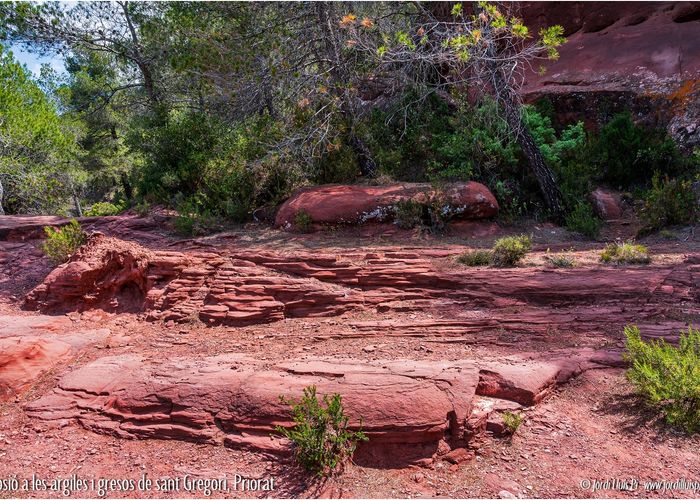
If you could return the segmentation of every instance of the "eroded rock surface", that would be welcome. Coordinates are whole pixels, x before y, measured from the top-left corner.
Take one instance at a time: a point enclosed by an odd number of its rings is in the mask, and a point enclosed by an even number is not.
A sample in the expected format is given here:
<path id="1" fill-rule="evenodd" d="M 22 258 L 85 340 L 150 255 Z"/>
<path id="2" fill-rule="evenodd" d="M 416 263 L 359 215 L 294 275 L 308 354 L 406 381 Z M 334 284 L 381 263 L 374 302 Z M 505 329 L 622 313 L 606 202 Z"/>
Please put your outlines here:
<path id="1" fill-rule="evenodd" d="M 467 360 L 458 362 L 420 361 L 398 359 L 369 362 L 357 359 L 339 359 L 327 358 L 266 364 L 245 355 L 229 354 L 206 358 L 157 361 L 133 354 L 101 358 L 65 376 L 53 392 L 27 406 L 28 415 L 49 422 L 74 420 L 91 430 L 127 438 L 180 439 L 276 452 L 288 449 L 284 441 L 271 436 L 276 425 L 291 425 L 289 408 L 278 396 L 298 398 L 306 386 L 315 385 L 320 394 L 340 393 L 354 428 L 361 426 L 370 439 L 360 452 L 360 457 L 401 463 L 438 458 L 454 449 L 466 447 L 485 430 L 488 417 L 493 410 L 534 404 L 558 384 L 585 370 L 620 362 L 617 353 L 576 352 L 561 352 L 544 359 Z M 485 407 L 480 399 L 475 409 L 476 395 L 487 396 L 492 403 Z"/>
<path id="2" fill-rule="evenodd" d="M 329 185 L 306 188 L 297 192 L 280 207 L 275 218 L 275 226 L 280 227 L 294 226 L 297 213 L 306 213 L 314 223 L 329 224 L 355 224 L 367 222 L 380 222 L 394 219 L 395 208 L 398 202 L 411 200 L 416 201 L 424 201 L 438 194 L 430 184 L 406 184 L 375 186 L 351 185 Z M 498 204 L 492 193 L 482 184 L 474 182 L 452 184 L 441 194 L 444 198 L 444 210 L 453 214 L 456 218 L 479 219 L 494 217 L 498 214 Z"/>
<path id="3" fill-rule="evenodd" d="M 74 328 L 67 317 L 25 316 L 0 316 L 0 403 L 22 393 L 33 383 L 59 363 L 70 359 L 84 346 L 104 339 L 110 332 L 105 329 L 79 330 Z"/>
<path id="4" fill-rule="evenodd" d="M 522 18 L 535 34 L 542 26 L 563 25 L 568 42 L 561 47 L 559 59 L 545 64 L 547 71 L 543 74 L 533 73 L 527 76 L 525 91 L 530 101 L 545 96 L 550 99 L 561 121 L 566 122 L 582 118 L 597 124 L 604 123 L 614 113 L 630 109 L 650 125 L 665 127 L 676 140 L 690 149 L 700 144 L 700 28 L 700 4 L 689 2 L 525 2 L 520 6 Z"/>
<path id="5" fill-rule="evenodd" d="M 198 252 L 186 253 L 148 250 L 135 243 L 128 242 L 93 233 L 85 245 L 65 264 L 58 267 L 37 287 L 26 296 L 27 308 L 53 312 L 80 311 L 98 308 L 115 312 L 132 312 L 147 311 L 150 319 L 183 321 L 198 318 L 208 324 L 240 325 L 278 321 L 286 317 L 337 315 L 361 305 L 363 300 L 360 295 L 348 290 L 336 290 L 333 286 L 316 281 L 283 276 L 255 264 L 212 253 Z"/>
<path id="6" fill-rule="evenodd" d="M 109 311 L 142 311 L 152 320 L 186 321 L 195 318 L 209 324 L 242 325 L 267 323 L 295 317 L 336 316 L 349 311 L 368 309 L 379 312 L 438 311 L 450 319 L 436 320 L 430 327 L 437 334 L 485 332 L 506 328 L 513 331 L 541 334 L 554 328 L 590 332 L 629 322 L 657 322 L 660 315 L 697 314 L 700 270 L 692 255 L 681 264 L 644 266 L 566 269 L 520 268 L 507 269 L 439 268 L 434 259 L 449 257 L 451 252 L 437 249 L 420 252 L 389 249 L 372 253 L 320 254 L 286 254 L 222 248 L 215 253 L 151 251 L 138 245 L 96 234 L 68 263 L 58 267 L 26 297 L 26 307 L 47 312 L 99 308 Z M 407 336 L 414 328 L 426 333 L 426 325 L 395 323 L 383 331 L 398 329 Z M 357 323 L 357 333 L 381 328 L 381 321 Z M 684 323 L 667 319 L 675 327 Z"/>

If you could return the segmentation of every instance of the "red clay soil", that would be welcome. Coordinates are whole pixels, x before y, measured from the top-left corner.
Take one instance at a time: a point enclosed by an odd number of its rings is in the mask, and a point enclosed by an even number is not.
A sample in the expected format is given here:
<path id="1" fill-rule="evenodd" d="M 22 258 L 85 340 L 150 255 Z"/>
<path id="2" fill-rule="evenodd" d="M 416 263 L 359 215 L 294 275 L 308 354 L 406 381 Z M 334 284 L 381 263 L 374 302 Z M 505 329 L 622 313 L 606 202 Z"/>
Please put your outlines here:
<path id="1" fill-rule="evenodd" d="M 611 497 L 698 496 L 691 490 L 647 491 L 644 480 L 700 480 L 699 440 L 663 426 L 639 404 L 624 376 L 622 327 L 638 323 L 644 336 L 676 340 L 678 331 L 700 319 L 700 256 L 697 237 L 688 229 L 676 230 L 677 239 L 648 238 L 654 262 L 647 266 L 607 266 L 597 262 L 602 243 L 582 242 L 555 226 L 528 223 L 523 231 L 534 234 L 535 249 L 520 266 L 513 269 L 465 268 L 454 258 L 466 249 L 489 247 L 495 237 L 517 231 L 487 222 L 456 224 L 448 236 L 426 236 L 381 224 L 302 236 L 255 225 L 206 238 L 179 240 L 169 235 L 167 220 L 124 216 L 86 220 L 84 226 L 97 233 L 68 263 L 53 269 L 39 249 L 42 224 L 62 224 L 63 220 L 0 218 L 0 267 L 0 441 L 0 480 L 13 473 L 19 478 L 134 479 L 228 477 L 231 489 L 235 475 L 275 480 L 275 491 L 214 491 L 212 496 L 475 497 Z M 274 435 L 274 425 L 290 425 L 289 409 L 278 396 L 298 397 L 304 387 L 314 384 L 322 394 L 340 392 L 353 427 L 361 423 L 368 436 L 343 474 L 320 483 L 293 466 L 286 441 Z M 108 497 L 202 497 L 204 492 L 182 490 L 110 491 Z M 503 411 L 521 412 L 525 421 L 512 438 L 504 430 Z M 551 267 L 551 253 L 565 253 L 578 262 L 572 270 Z M 55 491 L 0 491 L 0 496 L 63 496 Z M 634 492 L 611 488 L 610 479 L 640 481 Z M 71 496 L 98 496 L 94 489 Z M 632 231 L 632 227 L 620 226 L 610 232 Z"/>

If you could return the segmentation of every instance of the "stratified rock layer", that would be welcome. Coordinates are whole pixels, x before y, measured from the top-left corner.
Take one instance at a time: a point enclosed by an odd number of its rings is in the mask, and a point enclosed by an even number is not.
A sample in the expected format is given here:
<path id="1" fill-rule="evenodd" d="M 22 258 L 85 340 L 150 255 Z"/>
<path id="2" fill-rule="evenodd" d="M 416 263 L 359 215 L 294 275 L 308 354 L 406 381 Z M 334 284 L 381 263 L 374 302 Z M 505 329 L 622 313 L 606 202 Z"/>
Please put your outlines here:
<path id="1" fill-rule="evenodd" d="M 397 203 L 410 200 L 421 202 L 438 195 L 430 184 L 407 184 L 375 186 L 353 185 L 329 185 L 310 187 L 298 191 L 279 208 L 275 220 L 276 227 L 294 226 L 296 214 L 303 213 L 309 216 L 314 223 L 329 224 L 360 224 L 366 222 L 380 222 L 393 219 Z M 440 203 L 444 203 L 444 210 L 458 218 L 479 219 L 494 217 L 498 214 L 498 204 L 492 193 L 482 184 L 475 182 L 453 184 L 440 193 Z"/>
<path id="2" fill-rule="evenodd" d="M 419 310 L 441 312 L 444 319 L 436 319 L 431 326 L 398 323 L 381 328 L 381 320 L 356 324 L 356 335 L 374 328 L 390 332 L 395 329 L 406 335 L 430 332 L 437 335 L 461 335 L 476 331 L 485 336 L 500 329 L 541 334 L 557 329 L 572 332 L 594 332 L 630 322 L 659 324 L 659 317 L 698 313 L 700 267 L 692 254 L 681 264 L 671 265 L 561 269 L 525 268 L 501 269 L 437 268 L 433 260 L 452 255 L 447 250 L 422 250 L 420 254 L 411 251 L 388 249 L 378 252 L 347 253 L 342 256 L 318 254 L 288 254 L 221 248 L 218 253 L 149 251 L 138 245 L 96 234 L 70 261 L 54 270 L 44 282 L 27 295 L 26 306 L 46 312 L 100 308 L 109 311 L 144 311 L 149 319 L 181 321 L 197 318 L 208 324 L 243 325 L 267 323 L 293 317 L 337 316 L 349 311 L 370 308 L 379 312 Z M 674 332 L 684 323 L 667 319 Z"/>
<path id="3" fill-rule="evenodd" d="M 88 429 L 127 438 L 181 439 L 265 451 L 283 451 L 289 448 L 284 441 L 272 436 L 276 425 L 291 425 L 290 407 L 278 397 L 298 398 L 305 387 L 315 385 L 320 394 L 341 394 L 353 428 L 361 427 L 370 440 L 360 451 L 359 459 L 388 460 L 395 464 L 437 458 L 453 449 L 466 447 L 484 431 L 488 414 L 479 403 L 477 412 L 473 412 L 477 394 L 516 403 L 514 407 L 534 404 L 558 384 L 586 369 L 617 363 L 617 355 L 584 350 L 574 353 L 561 352 L 546 359 L 517 359 L 446 362 L 387 360 L 369 363 L 361 360 L 328 358 L 266 364 L 246 356 L 233 354 L 197 359 L 181 359 L 159 362 L 134 355 L 101 358 L 65 376 L 53 392 L 27 406 L 28 415 L 48 422 L 75 420 Z"/>
<path id="4" fill-rule="evenodd" d="M 150 319 L 158 319 L 182 321 L 197 317 L 208 324 L 242 325 L 277 321 L 287 317 L 301 317 L 339 315 L 362 304 L 362 296 L 349 290 L 340 290 L 318 281 L 283 276 L 251 263 L 211 253 L 197 252 L 187 253 L 148 250 L 136 244 L 94 233 L 69 262 L 58 267 L 37 287 L 27 295 L 26 304 L 27 308 L 53 312 L 80 311 L 97 308 L 116 312 L 127 311 L 131 312 L 148 311 Z"/>

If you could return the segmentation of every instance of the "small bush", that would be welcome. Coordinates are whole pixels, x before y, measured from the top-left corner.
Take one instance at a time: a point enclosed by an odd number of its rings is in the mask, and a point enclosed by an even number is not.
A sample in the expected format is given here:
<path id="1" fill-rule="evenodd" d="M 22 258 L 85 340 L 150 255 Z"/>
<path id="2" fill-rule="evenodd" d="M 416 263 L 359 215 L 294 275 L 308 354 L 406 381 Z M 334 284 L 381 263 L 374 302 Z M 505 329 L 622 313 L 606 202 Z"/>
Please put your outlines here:
<path id="1" fill-rule="evenodd" d="M 486 266 L 491 264 L 492 258 L 491 252 L 483 250 L 476 250 L 474 251 L 469 251 L 462 254 L 457 257 L 457 261 L 468 266 Z"/>
<path id="2" fill-rule="evenodd" d="M 136 213 L 139 217 L 146 217 L 149 213 L 151 208 L 149 203 L 145 200 L 143 200 L 134 206 L 134 209 Z"/>
<path id="3" fill-rule="evenodd" d="M 311 231 L 313 226 L 313 220 L 311 216 L 307 213 L 303 211 L 300 211 L 295 214 L 294 219 L 294 229 L 299 232 L 303 233 L 307 233 Z"/>
<path id="4" fill-rule="evenodd" d="M 572 211 L 565 216 L 565 224 L 567 228 L 572 231 L 577 232 L 591 239 L 597 238 L 603 222 L 597 217 L 589 203 L 581 200 Z"/>
<path id="5" fill-rule="evenodd" d="M 42 245 L 42 249 L 49 259 L 56 264 L 65 263 L 86 240 L 86 235 L 83 231 L 77 220 L 73 219 L 66 225 L 59 228 L 54 228 L 49 226 L 43 227 L 47 237 L 46 241 Z"/>
<path id="6" fill-rule="evenodd" d="M 276 427 L 277 432 L 289 439 L 293 444 L 294 457 L 298 463 L 308 470 L 321 476 L 328 475 L 339 465 L 352 456 L 358 441 L 364 441 L 368 439 L 362 431 L 355 432 L 348 430 L 348 418 L 344 413 L 341 395 L 323 396 L 323 406 L 318 399 L 315 386 L 311 386 L 304 389 L 301 401 L 297 402 L 280 397 L 280 401 L 291 405 L 294 424 L 293 428 Z"/>
<path id="7" fill-rule="evenodd" d="M 212 233 L 221 228 L 216 219 L 199 201 L 197 197 L 191 197 L 181 202 L 178 206 L 178 215 L 174 221 L 174 227 L 177 233 L 183 236 L 200 236 Z"/>
<path id="8" fill-rule="evenodd" d="M 423 205 L 413 200 L 402 200 L 397 203 L 395 209 L 395 224 L 402 229 L 412 229 L 422 224 L 423 212 Z"/>
<path id="9" fill-rule="evenodd" d="M 676 144 L 663 129 L 650 129 L 634 123 L 632 116 L 628 111 L 616 115 L 601 128 L 591 147 L 590 160 L 599 166 L 603 173 L 605 181 L 615 186 L 631 186 L 637 184 L 646 184 L 656 171 L 660 171 L 676 175 L 694 168 L 693 159 L 684 157 L 680 152 Z"/>
<path id="10" fill-rule="evenodd" d="M 663 181 L 658 173 L 652 178 L 652 186 L 647 195 L 642 216 L 646 230 L 654 230 L 669 225 L 692 223 L 696 219 L 697 211 L 697 204 L 691 182 L 687 180 L 671 179 L 666 176 Z"/>
<path id="11" fill-rule="evenodd" d="M 675 233 L 671 231 L 664 229 L 659 232 L 660 236 L 665 239 L 672 240 L 678 239 Z"/>
<path id="12" fill-rule="evenodd" d="M 660 412 L 669 424 L 680 426 L 688 432 L 700 432 L 700 330 L 689 328 L 687 332 L 681 332 L 678 348 L 668 344 L 663 339 L 644 343 L 637 327 L 628 325 L 624 330 L 626 337 L 626 358 L 631 365 L 627 372 L 627 376 L 648 405 Z"/>
<path id="13" fill-rule="evenodd" d="M 123 211 L 123 207 L 107 202 L 99 202 L 92 205 L 89 210 L 85 211 L 85 216 L 91 217 L 96 216 L 107 216 L 116 215 Z"/>
<path id="14" fill-rule="evenodd" d="M 511 411 L 505 411 L 502 415 L 503 422 L 507 430 L 512 434 L 516 432 L 523 422 L 524 420 L 523 416 L 519 413 L 509 412 Z"/>
<path id="15" fill-rule="evenodd" d="M 396 206 L 394 212 L 395 219 L 394 223 L 399 227 L 403 229 L 412 229 L 416 227 L 420 228 L 421 232 L 435 233 L 442 233 L 446 228 L 446 224 L 453 214 L 451 210 L 448 202 L 440 190 L 437 193 L 429 195 L 420 201 L 411 200 L 399 201 Z"/>
<path id="16" fill-rule="evenodd" d="M 531 238 L 525 234 L 520 236 L 506 237 L 498 239 L 493 246 L 492 251 L 492 264 L 498 267 L 506 267 L 515 266 L 531 249 Z"/>
<path id="17" fill-rule="evenodd" d="M 640 244 L 636 244 L 632 242 L 626 242 L 622 243 L 616 242 L 606 246 L 601 254 L 601 261 L 605 263 L 626 264 L 648 264 L 652 261 L 646 246 Z"/>
<path id="18" fill-rule="evenodd" d="M 543 258 L 552 266 L 558 268 L 572 268 L 576 265 L 574 259 L 568 256 L 560 254 L 554 255 L 547 255 Z"/>

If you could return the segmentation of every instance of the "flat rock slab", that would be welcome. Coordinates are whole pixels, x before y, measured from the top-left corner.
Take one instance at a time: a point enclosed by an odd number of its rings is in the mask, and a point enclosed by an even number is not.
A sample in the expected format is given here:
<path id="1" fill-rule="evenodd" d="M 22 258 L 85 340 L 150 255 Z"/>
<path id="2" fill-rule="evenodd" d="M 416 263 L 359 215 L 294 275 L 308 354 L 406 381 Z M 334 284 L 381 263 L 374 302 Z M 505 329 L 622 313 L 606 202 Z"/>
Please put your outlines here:
<path id="1" fill-rule="evenodd" d="M 64 376 L 54 391 L 27 405 L 26 410 L 31 417 L 48 422 L 76 421 L 85 428 L 126 438 L 180 439 L 278 453 L 289 448 L 282 438 L 272 437 L 276 425 L 289 426 L 291 422 L 289 406 L 279 397 L 298 399 L 307 386 L 316 386 L 320 395 L 340 393 L 351 425 L 365 431 L 370 441 L 362 446 L 365 456 L 386 456 L 386 451 L 396 460 L 409 462 L 433 458 L 454 448 L 464 448 L 477 431 L 470 422 L 476 395 L 482 395 L 527 405 L 536 403 L 556 385 L 587 369 L 613 364 L 619 361 L 617 354 L 582 350 L 550 354 L 547 360 L 512 358 L 496 361 L 437 362 L 404 360 L 366 362 L 362 360 L 325 358 L 268 364 L 244 355 L 228 354 L 198 359 L 152 360 L 134 354 L 101 358 Z"/>
<path id="2" fill-rule="evenodd" d="M 65 317 L 29 316 L 0 316 L 0 403 L 20 394 L 60 362 L 70 359 L 84 346 L 103 340 L 109 335 L 109 330 L 103 329 L 77 331 L 73 329 L 71 321 Z"/>

